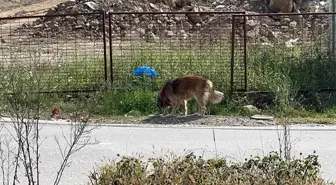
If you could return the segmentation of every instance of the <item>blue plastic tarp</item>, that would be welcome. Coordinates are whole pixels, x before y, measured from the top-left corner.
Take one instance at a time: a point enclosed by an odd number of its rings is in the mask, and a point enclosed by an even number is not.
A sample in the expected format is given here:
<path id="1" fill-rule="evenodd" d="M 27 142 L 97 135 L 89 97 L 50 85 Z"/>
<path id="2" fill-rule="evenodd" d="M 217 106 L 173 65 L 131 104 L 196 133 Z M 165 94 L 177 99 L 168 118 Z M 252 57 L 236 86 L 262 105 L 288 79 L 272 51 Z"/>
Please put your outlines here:
<path id="1" fill-rule="evenodd" d="M 133 70 L 133 74 L 136 76 L 142 76 L 146 75 L 150 77 L 151 78 L 153 78 L 157 76 L 157 71 L 153 68 L 149 66 L 142 66 L 138 67 Z"/>

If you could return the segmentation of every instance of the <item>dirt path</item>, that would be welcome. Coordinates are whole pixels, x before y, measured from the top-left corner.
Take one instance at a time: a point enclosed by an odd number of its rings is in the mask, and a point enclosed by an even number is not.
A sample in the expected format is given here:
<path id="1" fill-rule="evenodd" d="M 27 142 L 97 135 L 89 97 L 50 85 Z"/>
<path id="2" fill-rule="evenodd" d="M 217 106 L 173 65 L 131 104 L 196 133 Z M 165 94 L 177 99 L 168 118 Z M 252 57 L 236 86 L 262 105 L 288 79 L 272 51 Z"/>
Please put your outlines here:
<path id="1" fill-rule="evenodd" d="M 15 8 L 8 8 L 5 11 L 1 11 L 0 14 L 0 18 L 6 17 L 23 16 L 40 15 L 44 15 L 48 10 L 49 9 L 58 4 L 66 1 L 68 0 L 44 0 L 41 2 L 35 2 L 38 0 L 31 0 L 29 5 L 24 5 L 27 3 L 23 3 L 14 5 Z M 17 27 L 21 25 L 22 23 L 21 21 L 15 20 L 6 20 L 4 21 L 0 21 L 1 29 L 3 30 L 10 27 L 12 29 Z M 1 4 L 0 9 L 6 9 L 6 7 L 8 7 L 8 3 L 7 5 L 6 3 L 2 5 Z M 29 21 L 35 21 L 35 19 L 30 18 Z"/>
<path id="2" fill-rule="evenodd" d="M 41 0 L 32 0 L 28 5 L 24 5 L 28 3 L 19 3 L 15 5 L 14 6 L 13 4 L 14 8 L 10 8 L 9 4 L 3 3 L 0 5 L 0 9 L 4 9 L 7 8 L 7 10 L 3 11 L 0 12 L 0 17 L 6 17 L 11 16 L 18 15 L 18 14 L 22 16 L 25 15 L 41 15 L 45 13 L 50 8 L 60 3 L 67 1 L 68 0 Z"/>

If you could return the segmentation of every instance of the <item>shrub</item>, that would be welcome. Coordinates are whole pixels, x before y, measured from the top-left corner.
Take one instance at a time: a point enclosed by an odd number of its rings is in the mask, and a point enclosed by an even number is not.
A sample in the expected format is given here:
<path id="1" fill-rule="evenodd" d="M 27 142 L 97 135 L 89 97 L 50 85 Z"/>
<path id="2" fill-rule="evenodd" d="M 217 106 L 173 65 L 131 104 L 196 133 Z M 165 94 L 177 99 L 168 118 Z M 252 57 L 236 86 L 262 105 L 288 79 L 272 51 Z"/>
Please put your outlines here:
<path id="1" fill-rule="evenodd" d="M 205 159 L 202 156 L 198 157 L 191 153 L 185 156 L 174 158 L 171 160 L 166 160 L 163 158 L 154 158 L 150 159 L 146 162 L 134 157 L 123 157 L 117 162 L 112 162 L 102 167 L 100 171 L 93 173 L 90 177 L 90 183 L 95 185 L 124 184 L 179 184 L 183 185 L 188 184 L 324 184 L 323 180 L 319 178 L 320 166 L 317 155 L 308 155 L 307 157 L 286 162 L 275 152 L 271 152 L 268 156 L 261 158 L 258 156 L 247 159 L 242 163 L 237 163 L 229 165 L 225 158 Z"/>

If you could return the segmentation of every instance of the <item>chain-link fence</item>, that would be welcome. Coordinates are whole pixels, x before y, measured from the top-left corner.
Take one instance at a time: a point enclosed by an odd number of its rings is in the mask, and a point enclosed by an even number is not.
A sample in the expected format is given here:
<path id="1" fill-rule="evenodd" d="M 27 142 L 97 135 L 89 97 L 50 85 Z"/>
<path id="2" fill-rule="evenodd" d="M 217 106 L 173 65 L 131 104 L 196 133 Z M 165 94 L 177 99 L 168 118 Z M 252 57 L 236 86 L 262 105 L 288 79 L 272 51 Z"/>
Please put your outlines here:
<path id="1" fill-rule="evenodd" d="M 232 45 L 232 18 L 231 14 L 236 12 L 149 12 L 144 13 L 134 12 L 119 12 L 117 13 L 110 13 L 109 25 L 114 25 L 110 31 L 110 36 L 112 45 L 111 50 L 111 58 L 113 69 L 113 74 L 111 78 L 116 87 L 129 89 L 136 87 L 141 83 L 141 88 L 158 89 L 166 80 L 188 74 L 197 74 L 205 76 L 211 79 L 216 87 L 222 90 L 230 89 L 230 72 Z M 157 72 L 157 77 L 150 79 L 135 76 L 132 72 L 136 67 L 146 66 L 154 68 Z M 238 44 L 234 52 L 242 52 Z"/>
<path id="2" fill-rule="evenodd" d="M 290 84 L 292 89 L 304 90 L 329 89 L 336 87 L 336 71 L 334 63 L 330 56 L 329 49 L 330 23 L 333 13 L 297 13 L 295 14 L 256 14 L 236 15 L 237 19 L 244 19 L 246 24 L 244 25 L 246 36 L 246 55 L 241 59 L 236 59 L 236 63 L 246 63 L 247 81 L 247 91 L 254 91 L 273 90 L 277 88 L 284 89 L 280 84 Z M 278 84 L 273 86 L 271 84 Z"/>
<path id="3" fill-rule="evenodd" d="M 104 13 L 94 13 L 90 14 L 72 14 L 52 16 L 34 16 L 16 17 L 0 18 L 0 71 L 3 82 L 7 83 L 5 79 L 13 79 L 15 75 L 21 75 L 25 73 L 38 76 L 39 83 L 41 91 L 58 91 L 89 90 L 94 88 L 107 78 L 105 63 L 106 57 L 105 35 L 102 29 L 105 29 L 104 22 Z M 87 20 L 99 20 L 98 24 Z M 86 26 L 81 26 L 80 22 L 87 22 Z"/>
<path id="4" fill-rule="evenodd" d="M 97 13 L 17 17 L 0 18 L 0 66 L 1 78 L 5 81 L 9 76 L 23 70 L 36 73 L 41 81 L 43 91 L 61 91 L 94 90 L 103 82 L 109 82 L 116 88 L 129 90 L 139 88 L 157 90 L 166 80 L 187 74 L 198 74 L 206 76 L 213 81 L 215 86 L 220 90 L 247 91 L 261 91 L 279 87 L 271 86 L 275 80 L 282 82 L 290 82 L 292 86 L 298 89 L 331 89 L 335 87 L 334 66 L 329 54 L 330 23 L 333 13 L 272 14 L 246 14 L 242 12 L 101 12 Z M 157 75 L 153 78 L 149 78 L 136 76 L 133 72 L 136 68 L 143 66 L 155 68 Z"/>

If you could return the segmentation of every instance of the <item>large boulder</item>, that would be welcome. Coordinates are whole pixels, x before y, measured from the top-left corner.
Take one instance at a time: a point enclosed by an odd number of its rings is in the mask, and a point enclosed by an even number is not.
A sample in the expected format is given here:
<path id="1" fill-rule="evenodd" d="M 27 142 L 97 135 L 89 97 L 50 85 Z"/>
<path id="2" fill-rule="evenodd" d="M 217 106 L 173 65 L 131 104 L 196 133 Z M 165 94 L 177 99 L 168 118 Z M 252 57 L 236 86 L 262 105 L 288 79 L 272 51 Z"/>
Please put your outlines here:
<path id="1" fill-rule="evenodd" d="M 270 0 L 270 2 L 269 7 L 272 12 L 277 12 L 275 13 L 279 12 L 288 13 L 294 12 L 292 11 L 295 10 L 295 4 L 293 0 Z"/>
<path id="2" fill-rule="evenodd" d="M 176 0 L 175 3 L 176 7 L 179 8 L 183 8 L 185 6 L 191 6 L 192 4 L 191 0 Z"/>
<path id="3" fill-rule="evenodd" d="M 191 4 L 191 0 L 148 0 L 149 2 L 154 3 L 160 3 L 162 2 L 172 8 L 181 8 L 185 6 L 191 6 L 192 2 Z"/>
<path id="4" fill-rule="evenodd" d="M 172 8 L 175 8 L 176 6 L 175 1 L 177 0 L 162 0 L 162 2 Z"/>

